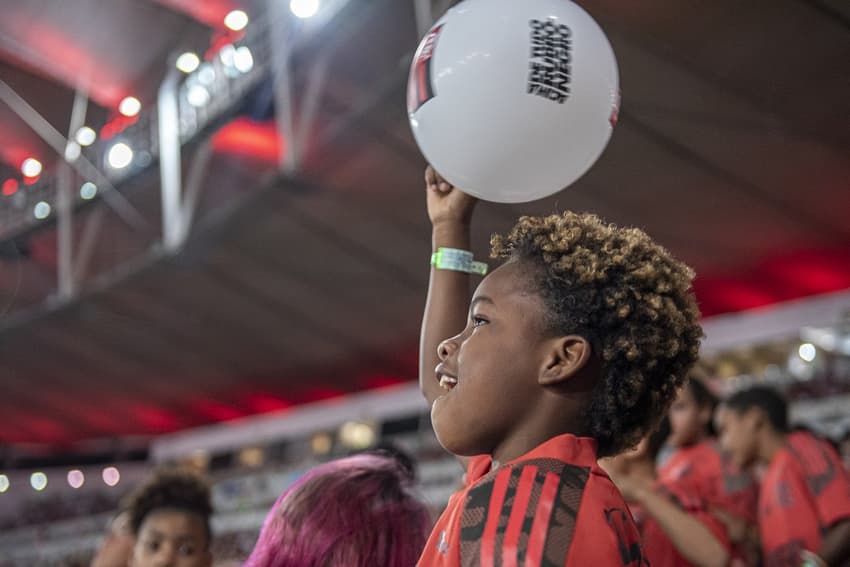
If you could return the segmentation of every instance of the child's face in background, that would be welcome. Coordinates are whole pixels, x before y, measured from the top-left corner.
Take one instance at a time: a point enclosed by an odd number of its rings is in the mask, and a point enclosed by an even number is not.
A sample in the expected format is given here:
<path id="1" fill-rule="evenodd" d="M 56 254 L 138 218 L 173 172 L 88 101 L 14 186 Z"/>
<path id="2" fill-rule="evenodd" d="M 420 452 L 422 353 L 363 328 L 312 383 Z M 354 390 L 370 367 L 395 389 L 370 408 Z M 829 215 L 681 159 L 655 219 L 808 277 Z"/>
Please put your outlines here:
<path id="1" fill-rule="evenodd" d="M 734 410 L 721 406 L 718 410 L 715 421 L 719 434 L 719 439 L 722 450 L 728 455 L 734 464 L 743 468 L 755 463 L 757 456 L 757 417 L 753 411 L 741 414 Z"/>
<path id="2" fill-rule="evenodd" d="M 435 401 L 432 407 L 432 422 L 438 438 L 444 447 L 455 454 L 467 456 L 492 453 L 508 437 L 511 430 L 531 413 L 542 390 L 538 383 L 543 363 L 543 324 L 544 306 L 541 298 L 531 291 L 529 274 L 519 262 L 509 262 L 494 271 L 481 282 L 472 299 L 469 321 L 461 334 L 445 341 L 440 347 L 441 363 L 437 371 L 448 377 L 457 379 L 456 385 Z"/>
<path id="3" fill-rule="evenodd" d="M 671 430 L 670 443 L 677 448 L 693 444 L 702 437 L 711 418 L 711 410 L 699 406 L 688 388 L 684 387 L 680 390 L 669 411 L 669 417 Z"/>
<path id="4" fill-rule="evenodd" d="M 204 520 L 196 514 L 174 509 L 164 509 L 154 511 L 147 515 L 140 528 L 131 562 L 131 567 L 209 567 L 212 562 L 208 548 L 210 543 Z"/>

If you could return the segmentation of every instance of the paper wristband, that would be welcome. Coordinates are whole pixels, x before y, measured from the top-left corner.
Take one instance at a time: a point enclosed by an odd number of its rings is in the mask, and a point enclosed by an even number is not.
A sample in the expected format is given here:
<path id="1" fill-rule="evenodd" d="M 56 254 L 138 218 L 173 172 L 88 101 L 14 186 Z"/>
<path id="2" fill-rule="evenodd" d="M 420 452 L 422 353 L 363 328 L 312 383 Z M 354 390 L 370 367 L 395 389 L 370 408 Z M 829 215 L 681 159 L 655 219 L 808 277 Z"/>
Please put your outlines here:
<path id="1" fill-rule="evenodd" d="M 474 261 L 473 253 L 469 251 L 457 249 L 440 247 L 431 257 L 431 265 L 438 269 L 456 271 L 473 274 L 486 275 L 488 268 L 487 264 L 483 262 Z"/>

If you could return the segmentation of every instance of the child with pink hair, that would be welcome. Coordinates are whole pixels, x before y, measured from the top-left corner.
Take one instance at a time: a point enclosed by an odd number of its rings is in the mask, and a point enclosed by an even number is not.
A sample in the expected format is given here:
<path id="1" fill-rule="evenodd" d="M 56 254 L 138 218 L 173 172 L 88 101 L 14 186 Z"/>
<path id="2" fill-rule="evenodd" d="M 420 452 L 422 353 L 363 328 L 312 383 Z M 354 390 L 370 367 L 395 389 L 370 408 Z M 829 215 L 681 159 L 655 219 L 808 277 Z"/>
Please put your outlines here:
<path id="1" fill-rule="evenodd" d="M 269 512 L 255 547 L 244 567 L 375 567 L 414 567 L 423 548 L 432 524 L 427 508 L 413 495 L 411 475 L 395 459 L 377 455 L 358 455 L 323 464 L 307 473 L 283 493 Z"/>

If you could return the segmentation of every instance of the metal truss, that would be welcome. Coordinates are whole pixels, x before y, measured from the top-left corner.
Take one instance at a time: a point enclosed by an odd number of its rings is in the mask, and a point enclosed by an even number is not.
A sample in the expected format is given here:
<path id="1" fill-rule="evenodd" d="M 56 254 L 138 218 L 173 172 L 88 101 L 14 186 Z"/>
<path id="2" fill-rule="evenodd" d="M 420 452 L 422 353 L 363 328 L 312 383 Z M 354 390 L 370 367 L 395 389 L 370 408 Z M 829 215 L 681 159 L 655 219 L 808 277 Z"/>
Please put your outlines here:
<path id="1" fill-rule="evenodd" d="M 251 71 L 227 78 L 218 59 L 214 63 L 218 83 L 213 85 L 211 101 L 201 109 L 190 106 L 185 98 L 188 79 L 174 68 L 173 57 L 158 92 L 156 111 L 141 118 L 116 139 L 129 139 L 145 159 L 121 171 L 102 170 L 94 164 L 105 163 L 106 146 L 83 148 L 78 152 L 67 150 L 73 143 L 73 134 L 85 122 L 86 93 L 77 91 L 67 136 L 59 132 L 5 83 L 0 80 L 0 100 L 11 108 L 63 158 L 52 180 L 39 190 L 56 208 L 57 263 L 55 292 L 41 305 L 8 318 L 4 328 L 37 315 L 38 311 L 75 300 L 85 289 L 85 280 L 111 281 L 110 274 L 122 273 L 123 264 L 138 264 L 140 257 L 122 258 L 101 273 L 90 274 L 91 259 L 104 223 L 105 205 L 134 230 L 147 234 L 154 228 L 120 191 L 121 184 L 149 167 L 159 166 L 162 221 L 158 238 L 150 243 L 147 262 L 180 252 L 191 232 L 213 150 L 209 139 L 212 127 L 241 103 L 244 94 L 265 79 L 274 82 L 275 122 L 280 136 L 288 145 L 278 165 L 281 176 L 298 178 L 305 156 L 330 144 L 334 139 L 356 124 L 358 117 L 385 94 L 386 86 L 377 85 L 352 101 L 349 109 L 321 131 L 315 131 L 333 56 L 347 34 L 332 38 L 308 58 L 308 68 L 298 70 L 305 81 L 295 82 L 294 56 L 313 34 L 338 17 L 345 6 L 358 0 L 326 0 L 319 14 L 311 20 L 296 21 L 278 0 L 266 0 L 266 14 L 253 22 L 241 43 L 251 48 L 255 64 Z M 75 240 L 74 226 L 82 202 L 74 190 L 77 179 L 94 181 L 102 204 L 95 204 Z M 359 32 L 372 23 L 374 14 L 385 0 L 346 11 L 345 28 Z M 413 0 L 418 31 L 430 27 L 434 13 L 440 13 L 451 0 Z M 34 227 L 31 218 L 18 224 L 0 219 L 0 243 Z M 186 143 L 198 138 L 185 180 L 181 173 Z"/>

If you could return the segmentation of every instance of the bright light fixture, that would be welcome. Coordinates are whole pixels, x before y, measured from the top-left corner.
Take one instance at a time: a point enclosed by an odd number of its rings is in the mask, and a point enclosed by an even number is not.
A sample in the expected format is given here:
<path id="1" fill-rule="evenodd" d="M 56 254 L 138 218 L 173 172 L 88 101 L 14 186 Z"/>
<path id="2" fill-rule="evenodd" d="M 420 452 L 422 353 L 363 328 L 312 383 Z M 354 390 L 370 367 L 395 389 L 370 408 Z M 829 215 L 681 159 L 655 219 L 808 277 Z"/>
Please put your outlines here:
<path id="1" fill-rule="evenodd" d="M 77 132 L 75 137 L 78 144 L 83 147 L 91 145 L 96 139 L 97 135 L 95 131 L 91 128 L 87 126 L 82 126 Z"/>
<path id="2" fill-rule="evenodd" d="M 206 86 L 211 86 L 215 81 L 216 76 L 215 71 L 212 65 L 208 63 L 203 63 L 200 67 L 197 74 L 197 79 L 200 84 Z"/>
<path id="3" fill-rule="evenodd" d="M 243 10 L 234 10 L 225 15 L 224 23 L 226 27 L 234 31 L 240 31 L 246 27 L 249 22 L 249 17 Z"/>
<path id="4" fill-rule="evenodd" d="M 192 52 L 186 52 L 177 57 L 176 64 L 177 69 L 187 74 L 191 73 L 199 67 L 200 61 L 198 55 Z"/>
<path id="5" fill-rule="evenodd" d="M 103 469 L 102 476 L 104 483 L 111 487 L 115 486 L 119 483 L 120 479 L 120 474 L 119 470 L 115 467 L 108 467 Z"/>
<path id="6" fill-rule="evenodd" d="M 240 72 L 245 73 L 249 72 L 254 67 L 254 62 L 251 50 L 246 46 L 240 46 L 236 51 L 234 55 L 233 62 L 234 67 Z"/>
<path id="7" fill-rule="evenodd" d="M 35 206 L 33 210 L 33 214 L 36 219 L 41 220 L 46 219 L 50 215 L 51 209 L 50 205 L 44 201 L 39 201 Z"/>
<path id="8" fill-rule="evenodd" d="M 79 489 L 85 482 L 85 478 L 83 472 L 79 470 L 75 469 L 68 472 L 67 477 L 67 481 L 70 486 L 75 489 Z"/>
<path id="9" fill-rule="evenodd" d="M 120 142 L 113 145 L 109 150 L 107 156 L 107 161 L 110 167 L 117 169 L 122 169 L 128 166 L 133 161 L 133 150 L 126 143 Z"/>
<path id="10" fill-rule="evenodd" d="M 187 99 L 190 105 L 197 108 L 205 106 L 210 101 L 210 93 L 204 86 L 197 84 L 189 87 L 187 94 Z"/>
<path id="11" fill-rule="evenodd" d="M 119 105 L 119 112 L 123 115 L 129 117 L 136 116 L 140 112 L 141 108 L 141 102 L 136 98 L 131 96 L 127 96 L 121 101 Z"/>
<path id="12" fill-rule="evenodd" d="M 40 175 L 42 171 L 42 165 L 40 161 L 34 158 L 28 158 L 24 160 L 21 166 L 21 170 L 22 174 L 26 177 L 36 177 Z"/>
<path id="13" fill-rule="evenodd" d="M 306 19 L 315 15 L 319 8 L 319 0 L 291 0 L 290 5 L 290 9 L 295 16 L 302 19 Z"/>
<path id="14" fill-rule="evenodd" d="M 46 473 L 41 472 L 33 472 L 30 477 L 30 483 L 32 488 L 37 491 L 41 491 L 45 489 L 47 485 L 48 481 Z"/>
<path id="15" fill-rule="evenodd" d="M 816 357 L 816 348 L 813 344 L 809 343 L 804 343 L 799 346 L 798 354 L 801 359 L 806 362 L 812 362 Z"/>
<path id="16" fill-rule="evenodd" d="M 76 141 L 70 140 L 66 145 L 64 154 L 66 161 L 70 162 L 74 162 L 80 157 L 81 153 L 81 146 Z"/>
<path id="17" fill-rule="evenodd" d="M 80 197 L 85 200 L 89 200 L 95 197 L 97 192 L 97 188 L 95 184 L 91 182 L 84 182 L 80 188 Z"/>

